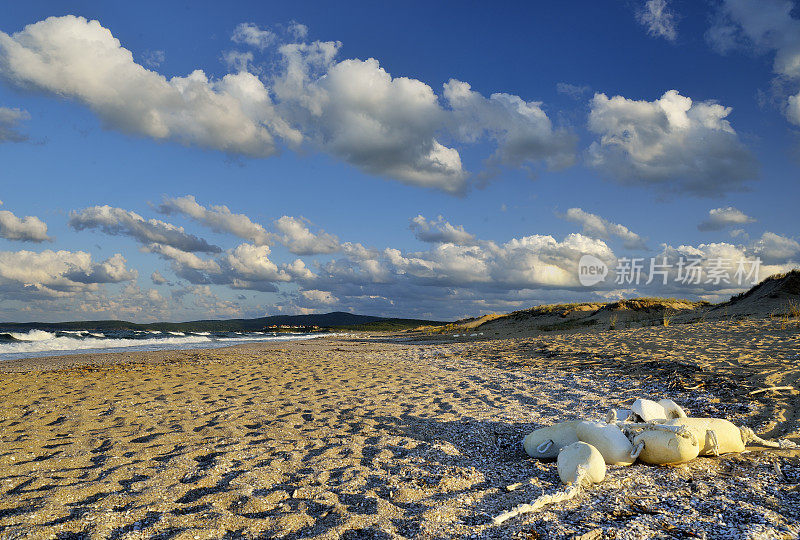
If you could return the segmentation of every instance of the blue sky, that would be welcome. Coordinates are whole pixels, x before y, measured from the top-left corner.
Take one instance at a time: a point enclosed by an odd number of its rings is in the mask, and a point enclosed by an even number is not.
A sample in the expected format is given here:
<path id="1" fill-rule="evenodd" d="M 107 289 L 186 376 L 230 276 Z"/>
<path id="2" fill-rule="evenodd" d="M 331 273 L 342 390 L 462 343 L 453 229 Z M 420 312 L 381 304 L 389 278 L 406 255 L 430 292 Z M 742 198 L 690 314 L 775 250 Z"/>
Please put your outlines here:
<path id="1" fill-rule="evenodd" d="M 799 266 L 797 203 L 800 197 L 800 8 L 791 2 L 730 0 L 716 2 L 647 1 L 493 5 L 351 2 L 346 10 L 332 10 L 328 3 L 149 4 L 28 2 L 3 14 L 0 29 L 0 319 L 10 321 L 113 318 L 146 321 L 346 310 L 369 314 L 447 319 L 544 303 L 657 294 L 720 300 L 748 285 L 739 283 L 615 283 L 613 271 L 629 258 L 666 260 L 676 270 L 680 259 L 699 258 L 703 267 L 761 259 L 759 277 Z M 588 288 L 578 281 L 579 258 L 588 253 L 610 267 L 609 280 Z"/>

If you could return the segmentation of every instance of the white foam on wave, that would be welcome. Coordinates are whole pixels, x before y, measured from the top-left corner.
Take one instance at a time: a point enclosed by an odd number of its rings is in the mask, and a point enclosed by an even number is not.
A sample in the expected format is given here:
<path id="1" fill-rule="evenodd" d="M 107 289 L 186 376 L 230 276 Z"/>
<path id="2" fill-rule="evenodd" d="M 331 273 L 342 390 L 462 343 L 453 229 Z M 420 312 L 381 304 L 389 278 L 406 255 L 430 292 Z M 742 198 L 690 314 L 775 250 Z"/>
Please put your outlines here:
<path id="1" fill-rule="evenodd" d="M 8 334 L 18 340 L 28 342 L 37 342 L 50 340 L 56 338 L 55 334 L 50 332 L 39 330 L 31 330 L 28 332 L 12 332 Z"/>
<path id="2" fill-rule="evenodd" d="M 264 335 L 242 336 L 223 338 L 213 338 L 207 335 L 196 335 L 137 339 L 88 337 L 81 339 L 65 336 L 56 337 L 53 333 L 36 330 L 25 333 L 10 333 L 17 340 L 29 337 L 23 341 L 0 343 L 0 360 L 5 360 L 78 353 L 90 351 L 101 352 L 170 350 L 226 347 L 239 343 L 263 341 L 286 341 L 308 339 L 325 336 L 334 336 L 339 334 L 304 334 L 273 336 Z"/>

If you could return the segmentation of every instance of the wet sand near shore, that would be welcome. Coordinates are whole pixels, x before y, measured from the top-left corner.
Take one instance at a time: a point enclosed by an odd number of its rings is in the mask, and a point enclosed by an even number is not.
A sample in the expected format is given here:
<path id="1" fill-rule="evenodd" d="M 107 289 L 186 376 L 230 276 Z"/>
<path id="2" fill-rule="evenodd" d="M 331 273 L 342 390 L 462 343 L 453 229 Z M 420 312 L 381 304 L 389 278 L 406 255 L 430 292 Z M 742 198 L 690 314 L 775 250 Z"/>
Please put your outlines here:
<path id="1" fill-rule="evenodd" d="M 610 467 L 606 481 L 582 493 L 576 500 L 495 527 L 490 519 L 499 512 L 560 487 L 554 463 L 532 461 L 522 453 L 520 439 L 535 427 L 577 417 L 602 418 L 607 409 L 636 397 L 672 396 L 696 415 L 722 416 L 757 429 L 797 433 L 791 411 L 777 422 L 768 423 L 764 395 L 733 404 L 702 378 L 678 384 L 663 373 L 609 368 L 656 360 L 702 365 L 710 371 L 715 361 L 735 374 L 734 356 L 742 366 L 772 370 L 761 379 L 744 377 L 754 385 L 791 382 L 791 355 L 798 335 L 782 334 L 767 321 L 753 327 L 693 329 L 690 340 L 676 328 L 628 330 L 491 341 L 420 343 L 391 341 L 395 338 L 339 337 L 292 343 L 250 344 L 227 349 L 106 354 L 6 362 L 0 368 L 0 538 L 574 538 L 641 538 L 682 536 L 716 538 L 792 538 L 800 528 L 800 460 L 794 452 L 754 450 L 744 454 L 698 459 L 682 467 Z M 591 364 L 601 356 L 609 366 Z"/>

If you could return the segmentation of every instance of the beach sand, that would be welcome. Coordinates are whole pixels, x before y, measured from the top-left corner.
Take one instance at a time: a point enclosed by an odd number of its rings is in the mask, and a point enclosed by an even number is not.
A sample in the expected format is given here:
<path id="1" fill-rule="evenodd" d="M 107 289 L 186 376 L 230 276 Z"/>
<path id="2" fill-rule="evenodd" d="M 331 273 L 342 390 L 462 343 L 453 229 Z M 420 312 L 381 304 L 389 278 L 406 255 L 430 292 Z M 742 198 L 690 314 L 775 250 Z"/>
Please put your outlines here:
<path id="1" fill-rule="evenodd" d="M 682 467 L 610 467 L 605 481 L 581 493 L 576 500 L 495 526 L 491 518 L 504 510 L 560 488 L 555 464 L 526 458 L 520 439 L 534 428 L 571 418 L 603 418 L 608 409 L 636 398 L 670 396 L 698 416 L 721 416 L 772 436 L 789 436 L 800 442 L 797 421 L 798 331 L 769 320 L 541 335 L 522 339 L 409 341 L 380 335 L 335 337 L 292 343 L 250 344 L 226 349 L 90 355 L 3 362 L 0 368 L 0 538 L 575 538 L 795 538 L 800 527 L 800 458 L 797 451 L 752 449 L 743 454 L 697 459 Z M 762 387 L 792 385 L 794 391 L 749 393 Z"/>

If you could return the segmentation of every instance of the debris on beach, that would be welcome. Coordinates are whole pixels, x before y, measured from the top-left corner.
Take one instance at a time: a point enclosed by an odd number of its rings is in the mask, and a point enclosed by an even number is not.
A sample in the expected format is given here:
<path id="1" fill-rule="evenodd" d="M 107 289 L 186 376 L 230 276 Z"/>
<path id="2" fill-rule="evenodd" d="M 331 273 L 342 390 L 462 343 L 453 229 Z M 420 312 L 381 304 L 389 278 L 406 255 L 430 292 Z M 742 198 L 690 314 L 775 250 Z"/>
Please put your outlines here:
<path id="1" fill-rule="evenodd" d="M 561 492 L 543 495 L 530 503 L 519 505 L 495 517 L 493 522 L 497 525 L 522 514 L 535 512 L 548 505 L 560 503 L 575 497 L 581 489 L 603 481 L 606 475 L 606 465 L 631 465 L 638 461 L 653 465 L 678 465 L 686 463 L 700 456 L 718 456 L 723 454 L 744 452 L 749 442 L 772 448 L 798 448 L 796 443 L 783 439 L 771 441 L 760 438 L 748 427 L 740 427 L 725 419 L 690 417 L 680 405 L 668 398 L 657 401 L 639 398 L 632 403 L 629 409 L 613 409 L 607 414 L 605 423 L 598 421 L 570 420 L 537 429 L 524 438 L 523 447 L 528 456 L 540 459 L 556 459 L 560 480 L 569 487 Z"/>

